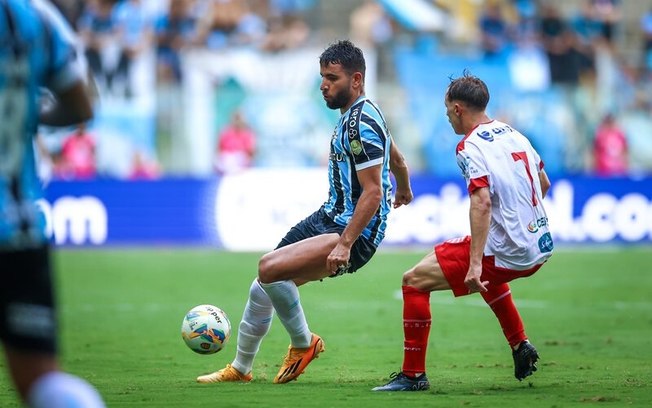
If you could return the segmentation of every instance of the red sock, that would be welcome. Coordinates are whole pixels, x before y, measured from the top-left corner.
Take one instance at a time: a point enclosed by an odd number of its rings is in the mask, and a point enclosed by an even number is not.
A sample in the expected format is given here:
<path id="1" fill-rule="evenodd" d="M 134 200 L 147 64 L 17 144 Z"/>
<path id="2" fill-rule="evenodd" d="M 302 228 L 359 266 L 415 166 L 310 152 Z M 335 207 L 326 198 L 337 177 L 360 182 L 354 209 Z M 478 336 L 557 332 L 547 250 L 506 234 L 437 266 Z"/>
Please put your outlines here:
<path id="1" fill-rule="evenodd" d="M 426 354 L 431 323 L 431 315 L 429 299 L 430 297 L 430 292 L 424 292 L 410 286 L 402 286 L 404 304 L 403 309 L 404 335 L 405 337 L 404 346 L 404 356 L 402 372 L 407 375 L 413 376 L 416 374 L 425 372 L 425 366 Z"/>
<path id="2" fill-rule="evenodd" d="M 516 346 L 527 339 L 524 329 L 524 325 L 517 309 L 513 301 L 510 288 L 507 282 L 496 286 L 489 284 L 489 291 L 481 293 L 486 303 L 489 305 L 499 321 L 504 334 L 509 344 L 512 348 Z"/>

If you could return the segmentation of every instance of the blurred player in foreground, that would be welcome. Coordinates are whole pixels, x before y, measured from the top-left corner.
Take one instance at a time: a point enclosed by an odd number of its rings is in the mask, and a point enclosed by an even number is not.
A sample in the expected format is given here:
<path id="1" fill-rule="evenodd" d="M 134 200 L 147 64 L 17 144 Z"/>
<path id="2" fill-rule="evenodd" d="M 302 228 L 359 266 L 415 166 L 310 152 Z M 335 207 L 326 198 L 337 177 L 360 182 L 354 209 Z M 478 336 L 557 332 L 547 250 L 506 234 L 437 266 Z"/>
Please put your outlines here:
<path id="1" fill-rule="evenodd" d="M 44 220 L 35 203 L 42 195 L 41 184 L 37 176 L 33 141 L 39 122 L 50 126 L 65 126 L 85 121 L 92 117 L 91 103 L 87 95 L 82 72 L 74 58 L 74 49 L 59 25 L 63 20 L 61 16 L 55 17 L 52 6 L 44 1 L 0 0 L 0 85 L 0 244 L 1 283 L 0 288 L 0 335 L 10 374 L 22 401 L 30 407 L 43 408 L 83 407 L 87 408 L 104 407 L 101 397 L 93 387 L 82 379 L 60 371 L 57 356 L 57 322 L 49 244 L 44 232 Z M 40 105 L 43 88 L 49 89 L 55 99 L 43 110 Z"/>
<path id="2" fill-rule="evenodd" d="M 533 275 L 552 254 L 553 244 L 548 225 L 548 219 L 542 202 L 550 186 L 541 158 L 524 136 L 505 123 L 490 119 L 485 112 L 489 99 L 488 89 L 482 80 L 465 72 L 462 77 L 452 80 L 445 96 L 446 114 L 455 133 L 464 136 L 457 146 L 457 161 L 465 178 L 470 198 L 470 224 L 471 236 L 450 240 L 435 246 L 434 250 L 403 275 L 402 286 L 403 297 L 404 355 L 401 372 L 392 374 L 390 382 L 373 391 L 415 391 L 428 389 L 430 385 L 426 375 L 425 361 L 431 322 L 430 291 L 451 290 L 456 297 L 479 292 L 496 316 L 512 351 L 515 368 L 515 376 L 519 381 L 536 371 L 537 352 L 527 339 L 522 321 L 513 301 L 508 281 Z"/>
<path id="3" fill-rule="evenodd" d="M 339 109 L 342 115 L 331 137 L 328 173 L 330 186 L 328 200 L 315 212 L 292 228 L 281 241 L 275 250 L 264 255 L 259 262 L 258 276 L 251 285 L 248 299 L 239 328 L 236 358 L 222 370 L 196 378 L 199 383 L 234 381 L 251 382 L 253 361 L 263 338 L 268 331 L 275 311 L 291 338 L 291 346 L 273 383 L 286 383 L 296 379 L 313 359 L 324 350 L 324 343 L 321 337 L 310 331 L 299 298 L 298 286 L 308 282 L 355 272 L 369 261 L 384 237 L 392 195 L 390 171 L 394 174 L 397 187 L 393 207 L 407 205 L 413 198 L 406 162 L 391 137 L 380 109 L 366 97 L 364 92 L 365 62 L 362 51 L 348 41 L 339 41 L 326 49 L 320 56 L 321 91 L 328 108 Z"/>

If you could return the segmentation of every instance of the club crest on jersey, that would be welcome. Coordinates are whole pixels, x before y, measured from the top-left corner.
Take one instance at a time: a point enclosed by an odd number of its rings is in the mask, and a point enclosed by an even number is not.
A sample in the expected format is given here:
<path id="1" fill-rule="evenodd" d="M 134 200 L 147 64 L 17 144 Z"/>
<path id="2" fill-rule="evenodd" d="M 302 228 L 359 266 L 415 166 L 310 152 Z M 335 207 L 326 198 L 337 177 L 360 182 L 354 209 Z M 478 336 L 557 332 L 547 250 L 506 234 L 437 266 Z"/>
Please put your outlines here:
<path id="1" fill-rule="evenodd" d="M 362 145 L 360 141 L 358 140 L 352 140 L 350 144 L 352 152 L 356 155 L 359 155 L 362 151 Z"/>

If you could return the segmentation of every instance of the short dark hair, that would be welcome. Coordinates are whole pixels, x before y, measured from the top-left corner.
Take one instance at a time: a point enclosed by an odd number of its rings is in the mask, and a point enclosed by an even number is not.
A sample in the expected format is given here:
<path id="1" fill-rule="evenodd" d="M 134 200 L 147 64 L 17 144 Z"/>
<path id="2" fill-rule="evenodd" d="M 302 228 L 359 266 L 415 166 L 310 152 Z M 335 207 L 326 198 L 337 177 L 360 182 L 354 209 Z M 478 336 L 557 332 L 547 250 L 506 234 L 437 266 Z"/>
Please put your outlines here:
<path id="1" fill-rule="evenodd" d="M 349 75 L 353 74 L 355 72 L 361 72 L 364 78 L 366 67 L 364 56 L 360 48 L 356 47 L 350 40 L 341 40 L 332 44 L 320 55 L 319 60 L 321 66 L 325 66 L 329 64 L 340 64 Z"/>
<path id="2" fill-rule="evenodd" d="M 450 78 L 450 84 L 446 93 L 446 100 L 449 101 L 457 100 L 462 102 L 469 106 L 478 110 L 484 110 L 488 104 L 490 96 L 487 86 L 482 80 L 475 76 L 471 75 L 469 71 L 465 69 L 462 76 L 456 79 Z"/>

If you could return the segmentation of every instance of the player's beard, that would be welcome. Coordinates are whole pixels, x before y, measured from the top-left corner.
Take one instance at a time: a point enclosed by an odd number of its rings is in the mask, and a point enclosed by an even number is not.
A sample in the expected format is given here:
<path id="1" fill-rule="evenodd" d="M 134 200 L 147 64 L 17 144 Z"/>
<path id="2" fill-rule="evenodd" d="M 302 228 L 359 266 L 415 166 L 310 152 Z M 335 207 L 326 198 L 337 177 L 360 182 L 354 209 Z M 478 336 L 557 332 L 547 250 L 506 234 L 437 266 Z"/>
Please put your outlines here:
<path id="1" fill-rule="evenodd" d="M 334 110 L 339 109 L 345 107 L 349 103 L 351 96 L 350 89 L 343 89 L 334 95 L 334 96 L 330 101 L 326 101 L 327 107 Z"/>

